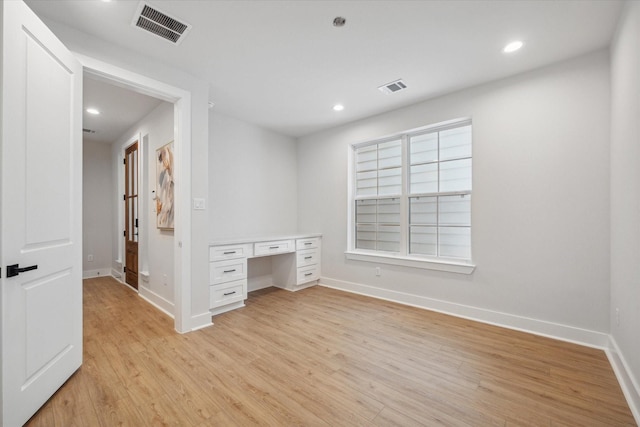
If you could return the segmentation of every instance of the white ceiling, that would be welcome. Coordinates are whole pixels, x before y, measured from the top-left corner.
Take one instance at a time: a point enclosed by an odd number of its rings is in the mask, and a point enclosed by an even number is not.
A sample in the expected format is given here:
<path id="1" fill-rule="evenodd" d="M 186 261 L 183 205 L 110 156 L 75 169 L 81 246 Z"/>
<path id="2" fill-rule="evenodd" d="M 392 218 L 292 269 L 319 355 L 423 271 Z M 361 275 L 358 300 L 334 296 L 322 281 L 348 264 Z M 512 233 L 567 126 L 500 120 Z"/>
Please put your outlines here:
<path id="1" fill-rule="evenodd" d="M 83 133 L 83 140 L 110 144 L 120 137 L 136 123 L 158 106 L 163 101 L 110 84 L 97 80 L 85 75 L 83 85 L 83 102 L 84 106 L 83 117 L 83 128 L 95 131 L 95 133 Z M 86 108 L 94 108 L 101 112 L 98 116 L 87 113 Z"/>
<path id="2" fill-rule="evenodd" d="M 622 4 L 619 0 L 608 0 L 428 1 L 235 1 L 150 1 L 152 7 L 194 26 L 181 44 L 175 45 L 130 25 L 139 1 L 114 0 L 108 3 L 97 0 L 26 0 L 27 4 L 43 18 L 55 21 L 186 71 L 210 83 L 210 98 L 218 111 L 291 136 L 300 136 L 361 118 L 388 111 L 456 90 L 516 74 L 609 46 Z M 389 96 L 379 92 L 376 87 L 399 78 L 404 79 L 409 89 Z M 515 39 L 524 40 L 525 48 L 509 57 L 501 52 L 503 45 Z M 332 27 L 335 16 L 344 16 L 347 22 L 343 28 Z M 345 104 L 344 112 L 334 112 L 331 107 L 337 103 Z"/>

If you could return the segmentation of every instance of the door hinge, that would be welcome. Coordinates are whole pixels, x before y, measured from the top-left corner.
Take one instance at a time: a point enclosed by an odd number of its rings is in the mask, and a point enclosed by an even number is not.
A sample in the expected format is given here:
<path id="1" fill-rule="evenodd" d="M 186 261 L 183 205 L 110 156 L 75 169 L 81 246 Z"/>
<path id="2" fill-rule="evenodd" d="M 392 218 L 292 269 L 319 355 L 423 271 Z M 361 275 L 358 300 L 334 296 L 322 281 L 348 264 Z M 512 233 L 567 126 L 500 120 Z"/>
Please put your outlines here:
<path id="1" fill-rule="evenodd" d="M 126 230 L 123 230 L 123 237 L 126 237 Z"/>
<path id="2" fill-rule="evenodd" d="M 123 195 L 123 200 L 126 201 L 126 195 L 127 194 Z"/>
<path id="3" fill-rule="evenodd" d="M 135 221 L 135 227 L 138 228 L 138 218 L 136 218 Z"/>
<path id="4" fill-rule="evenodd" d="M 123 158 L 123 164 L 126 165 L 126 158 Z"/>
<path id="5" fill-rule="evenodd" d="M 124 266 L 124 271 L 126 274 L 126 266 Z"/>

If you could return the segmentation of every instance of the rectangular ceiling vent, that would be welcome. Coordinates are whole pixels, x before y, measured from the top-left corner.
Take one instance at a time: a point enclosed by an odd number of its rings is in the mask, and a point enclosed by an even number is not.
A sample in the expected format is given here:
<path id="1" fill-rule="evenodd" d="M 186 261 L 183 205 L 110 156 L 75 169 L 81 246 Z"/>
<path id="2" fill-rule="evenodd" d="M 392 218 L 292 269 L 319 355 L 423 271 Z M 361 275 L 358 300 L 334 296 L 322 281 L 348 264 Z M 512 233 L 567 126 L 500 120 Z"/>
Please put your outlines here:
<path id="1" fill-rule="evenodd" d="M 179 20 L 164 13 L 144 2 L 140 2 L 134 17 L 132 24 L 137 27 L 152 33 L 174 44 L 180 44 L 186 35 L 191 30 L 191 25 L 179 21 Z"/>
<path id="2" fill-rule="evenodd" d="M 395 81 L 394 81 L 378 87 L 379 90 L 384 93 L 387 94 L 395 93 L 406 89 L 407 85 L 400 79 Z"/>

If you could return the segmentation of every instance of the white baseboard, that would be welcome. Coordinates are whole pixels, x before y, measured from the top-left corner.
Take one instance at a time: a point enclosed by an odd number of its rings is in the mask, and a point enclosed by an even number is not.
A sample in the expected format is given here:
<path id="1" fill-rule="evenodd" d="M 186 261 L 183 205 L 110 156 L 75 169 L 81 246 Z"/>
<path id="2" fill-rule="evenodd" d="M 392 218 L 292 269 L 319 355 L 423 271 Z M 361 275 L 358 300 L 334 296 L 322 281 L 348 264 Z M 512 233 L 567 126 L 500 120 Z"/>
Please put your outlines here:
<path id="1" fill-rule="evenodd" d="M 640 425 L 640 385 L 635 377 L 634 378 L 624 356 L 620 350 L 615 339 L 611 336 L 609 336 L 609 348 L 605 351 L 632 412 L 637 424 Z"/>
<path id="2" fill-rule="evenodd" d="M 214 324 L 212 320 L 212 314 L 208 311 L 198 315 L 192 316 L 191 321 L 191 326 L 190 330 L 193 331 L 211 326 Z"/>
<path id="3" fill-rule="evenodd" d="M 116 280 L 121 281 L 122 275 L 118 270 L 111 268 L 111 276 L 115 278 Z"/>
<path id="4" fill-rule="evenodd" d="M 138 292 L 139 296 L 152 305 L 172 318 L 174 318 L 173 311 L 174 313 L 174 304 L 166 299 L 147 288 L 139 285 Z"/>
<path id="5" fill-rule="evenodd" d="M 89 270 L 83 271 L 83 279 L 107 276 L 111 276 L 112 275 L 111 270 L 110 268 L 101 268 L 103 269 L 99 269 Z"/>
<path id="6" fill-rule="evenodd" d="M 426 309 L 476 321 L 556 339 L 605 350 L 609 346 L 608 334 L 545 321 L 455 303 L 374 287 L 372 286 L 322 277 L 319 285 L 345 291 Z"/>

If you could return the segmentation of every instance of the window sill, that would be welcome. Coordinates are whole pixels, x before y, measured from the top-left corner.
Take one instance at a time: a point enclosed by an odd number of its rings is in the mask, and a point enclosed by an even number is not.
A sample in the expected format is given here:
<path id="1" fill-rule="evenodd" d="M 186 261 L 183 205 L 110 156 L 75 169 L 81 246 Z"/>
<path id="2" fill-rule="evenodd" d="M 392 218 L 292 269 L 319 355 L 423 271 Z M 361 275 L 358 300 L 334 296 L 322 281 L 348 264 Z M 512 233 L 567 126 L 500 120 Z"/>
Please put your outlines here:
<path id="1" fill-rule="evenodd" d="M 347 259 L 352 260 L 378 263 L 432 270 L 449 272 L 469 275 L 472 274 L 476 266 L 468 263 L 460 262 L 437 260 L 428 260 L 419 258 L 404 256 L 385 255 L 352 251 L 346 251 L 345 255 Z"/>

